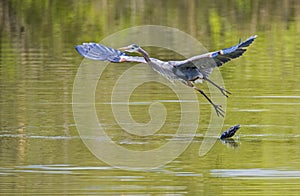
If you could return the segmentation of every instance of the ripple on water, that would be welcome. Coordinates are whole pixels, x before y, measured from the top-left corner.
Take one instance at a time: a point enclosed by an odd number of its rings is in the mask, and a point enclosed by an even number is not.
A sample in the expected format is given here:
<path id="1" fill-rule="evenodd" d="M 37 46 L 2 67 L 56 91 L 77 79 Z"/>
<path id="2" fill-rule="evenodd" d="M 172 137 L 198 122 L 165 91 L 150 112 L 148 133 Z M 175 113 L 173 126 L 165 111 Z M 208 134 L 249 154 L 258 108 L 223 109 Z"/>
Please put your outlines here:
<path id="1" fill-rule="evenodd" d="M 76 171 L 99 170 L 112 170 L 113 168 L 114 167 L 104 166 L 96 166 L 98 167 L 90 166 L 76 166 L 64 164 L 55 164 L 53 165 L 29 165 L 10 167 L 4 167 L 0 168 L 0 175 L 13 175 L 19 173 L 34 173 L 53 174 L 60 174 L 58 175 L 65 174 L 76 174 Z"/>
<path id="2" fill-rule="evenodd" d="M 298 170 L 281 170 L 269 169 L 255 168 L 253 169 L 217 169 L 211 170 L 211 175 L 214 177 L 233 178 L 253 179 L 255 179 L 260 178 L 258 179 L 269 178 L 277 179 L 284 178 L 295 178 L 300 179 L 300 171 Z"/>

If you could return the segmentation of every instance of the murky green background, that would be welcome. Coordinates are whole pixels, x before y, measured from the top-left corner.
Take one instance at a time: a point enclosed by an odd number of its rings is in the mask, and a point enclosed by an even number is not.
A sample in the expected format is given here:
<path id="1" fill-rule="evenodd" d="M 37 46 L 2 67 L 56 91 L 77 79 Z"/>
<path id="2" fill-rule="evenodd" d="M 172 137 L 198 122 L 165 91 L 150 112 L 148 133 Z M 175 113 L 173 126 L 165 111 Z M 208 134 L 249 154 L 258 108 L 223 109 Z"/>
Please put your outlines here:
<path id="1" fill-rule="evenodd" d="M 65 1 L 35 1 L 1 0 L 0 5 L 0 177 L 0 194 L 65 194 L 143 195 L 147 194 L 196 195 L 298 195 L 300 191 L 300 65 L 300 2 L 289 0 L 247 1 L 235 0 L 223 2 L 215 1 Z M 159 168 L 148 171 L 131 171 L 115 168 L 97 159 L 85 146 L 79 136 L 72 113 L 72 92 L 75 76 L 82 59 L 74 50 L 74 46 L 83 42 L 93 41 L 98 42 L 111 34 L 126 28 L 146 24 L 162 25 L 177 28 L 195 37 L 209 50 L 215 50 L 236 44 L 238 40 L 257 33 L 258 38 L 242 58 L 226 64 L 221 69 L 226 88 L 233 93 L 228 99 L 224 130 L 235 124 L 241 124 L 241 128 L 233 142 L 225 144 L 218 140 L 209 153 L 202 157 L 198 156 L 199 148 L 208 125 L 211 109 L 206 100 L 198 95 L 201 111 L 200 125 L 195 138 L 185 152 L 172 162 Z M 105 125 L 107 134 L 120 145 L 132 149 L 145 149 L 159 146 L 167 142 L 176 131 L 177 125 L 171 120 L 160 133 L 149 138 L 129 135 L 120 128 L 113 119 L 109 105 L 101 104 L 110 99 L 105 85 L 97 88 L 97 96 L 101 101 L 96 105 L 98 114 Z M 180 115 L 178 102 L 172 102 L 176 97 L 171 90 L 158 84 L 145 84 L 132 95 L 132 101 L 137 103 L 163 100 L 169 114 L 176 117 Z M 132 104 L 130 107 L 134 118 L 139 122 L 149 122 L 148 104 Z M 117 65 L 112 63 L 106 73 L 108 86 L 125 70 L 130 68 L 132 64 Z M 149 48 L 150 55 L 162 59 L 180 58 L 170 51 Z M 206 83 L 202 87 L 207 90 Z"/>

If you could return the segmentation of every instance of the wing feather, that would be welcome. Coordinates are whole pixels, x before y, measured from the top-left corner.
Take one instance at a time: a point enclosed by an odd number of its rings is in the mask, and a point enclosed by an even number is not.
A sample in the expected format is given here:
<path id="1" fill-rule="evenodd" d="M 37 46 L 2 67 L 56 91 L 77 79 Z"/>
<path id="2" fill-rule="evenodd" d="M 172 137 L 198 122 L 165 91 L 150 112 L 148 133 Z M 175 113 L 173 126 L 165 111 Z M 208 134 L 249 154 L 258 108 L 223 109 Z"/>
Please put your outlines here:
<path id="1" fill-rule="evenodd" d="M 86 58 L 94 60 L 106 61 L 106 60 L 114 63 L 125 62 L 135 62 L 146 63 L 146 62 L 143 57 L 135 56 L 129 56 L 125 53 L 121 51 L 105 46 L 101 44 L 93 43 L 84 43 L 81 45 L 77 45 L 75 48 L 80 55 Z"/>
<path id="2" fill-rule="evenodd" d="M 174 65 L 174 71 L 178 72 L 180 71 L 185 72 L 185 71 L 187 67 L 195 67 L 199 69 L 200 73 L 202 73 L 202 75 L 207 76 L 211 73 L 214 67 L 218 67 L 231 60 L 232 59 L 240 57 L 246 50 L 245 48 L 249 46 L 255 39 L 257 37 L 256 35 L 250 37 L 245 41 L 238 44 L 234 46 L 217 51 L 204 54 L 192 57 L 183 61 L 178 61 L 172 62 Z"/>

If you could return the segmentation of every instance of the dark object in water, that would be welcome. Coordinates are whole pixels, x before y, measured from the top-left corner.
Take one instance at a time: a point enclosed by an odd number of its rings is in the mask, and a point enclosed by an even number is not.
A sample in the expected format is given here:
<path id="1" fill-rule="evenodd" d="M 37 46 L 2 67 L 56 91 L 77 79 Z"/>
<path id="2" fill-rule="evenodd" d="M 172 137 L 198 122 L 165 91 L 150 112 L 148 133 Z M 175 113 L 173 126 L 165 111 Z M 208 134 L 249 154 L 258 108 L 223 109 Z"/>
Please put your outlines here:
<path id="1" fill-rule="evenodd" d="M 220 139 L 230 138 L 230 137 L 234 136 L 234 135 L 240 127 L 239 123 L 238 125 L 236 125 L 232 127 L 229 128 L 229 129 L 222 133 L 222 136 L 221 134 Z"/>

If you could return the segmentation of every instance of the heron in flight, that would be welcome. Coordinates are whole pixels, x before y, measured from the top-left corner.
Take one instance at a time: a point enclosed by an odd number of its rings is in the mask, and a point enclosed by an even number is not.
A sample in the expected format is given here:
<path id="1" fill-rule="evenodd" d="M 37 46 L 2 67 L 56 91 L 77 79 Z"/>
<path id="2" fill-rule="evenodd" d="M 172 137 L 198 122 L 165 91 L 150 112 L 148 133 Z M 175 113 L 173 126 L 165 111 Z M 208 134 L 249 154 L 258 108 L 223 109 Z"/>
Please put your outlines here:
<path id="1" fill-rule="evenodd" d="M 228 48 L 195 56 L 185 60 L 175 61 L 163 61 L 155 58 L 151 58 L 147 52 L 139 46 L 135 44 L 132 44 L 126 47 L 120 48 L 118 50 L 96 43 L 84 43 L 81 45 L 77 45 L 75 48 L 80 55 L 89 59 L 104 61 L 106 60 L 114 63 L 129 62 L 145 63 L 149 65 L 157 72 L 171 81 L 180 81 L 186 85 L 194 89 L 203 95 L 215 109 L 217 115 L 224 117 L 225 113 L 221 106 L 216 104 L 199 88 L 194 84 L 200 83 L 204 80 L 210 83 L 220 90 L 223 95 L 227 97 L 231 93 L 208 78 L 215 67 L 221 66 L 232 59 L 240 57 L 245 52 L 247 47 L 252 43 L 257 36 L 255 35 L 242 42 L 241 39 L 238 44 Z M 130 56 L 124 52 L 134 53 L 133 52 L 139 53 L 143 56 Z"/>

